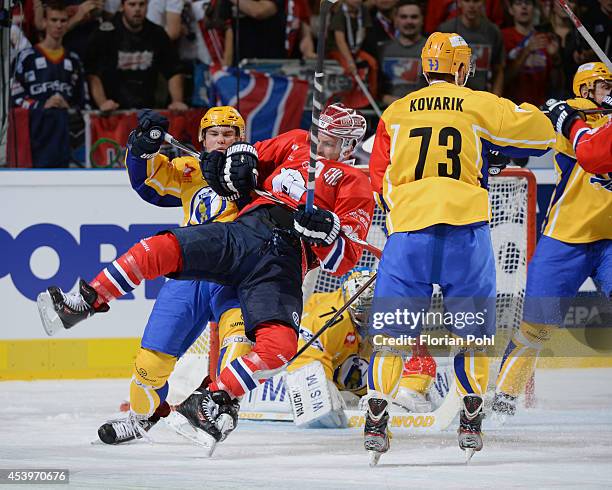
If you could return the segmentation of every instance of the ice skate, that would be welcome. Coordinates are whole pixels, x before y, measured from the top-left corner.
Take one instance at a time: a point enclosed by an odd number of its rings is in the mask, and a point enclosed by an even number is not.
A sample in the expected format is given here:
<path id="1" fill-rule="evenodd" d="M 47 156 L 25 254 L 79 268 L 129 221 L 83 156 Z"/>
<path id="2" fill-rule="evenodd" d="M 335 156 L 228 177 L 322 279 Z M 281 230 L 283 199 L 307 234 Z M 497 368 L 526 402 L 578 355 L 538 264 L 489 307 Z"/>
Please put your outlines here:
<path id="1" fill-rule="evenodd" d="M 97 292 L 82 279 L 79 284 L 79 292 L 69 293 L 65 293 L 59 288 L 55 286 L 51 286 L 46 291 L 39 294 L 37 298 L 37 304 L 42 323 L 46 333 L 50 336 L 56 335 L 59 331 L 71 328 L 78 323 L 92 315 L 99 312 L 105 312 L 109 310 L 108 304 L 103 304 L 96 308 L 92 307 L 97 299 Z"/>
<path id="2" fill-rule="evenodd" d="M 378 462 L 382 454 L 388 451 L 390 444 L 390 434 L 387 428 L 389 417 L 387 410 L 387 401 L 382 399 L 370 398 L 368 401 L 368 406 L 364 430 L 364 447 L 368 452 L 370 466 L 375 466 Z"/>
<path id="3" fill-rule="evenodd" d="M 483 447 L 483 442 L 481 432 L 481 425 L 484 415 L 482 411 L 483 405 L 483 398 L 477 395 L 465 395 L 462 401 L 463 407 L 460 414 L 460 425 L 458 431 L 458 437 L 459 447 L 466 452 L 466 463 L 468 463 L 475 452 L 480 451 Z"/>
<path id="4" fill-rule="evenodd" d="M 496 392 L 491 409 L 494 418 L 498 423 L 503 424 L 507 421 L 509 417 L 513 417 L 516 412 L 516 407 L 517 397 L 501 392 Z"/>
<path id="5" fill-rule="evenodd" d="M 158 408 L 153 415 L 147 418 L 139 415 L 130 410 L 125 418 L 112 420 L 102 425 L 98 430 L 98 435 L 101 441 L 106 444 L 115 445 L 124 443 L 139 439 L 149 440 L 147 433 L 162 417 L 166 417 L 170 412 L 170 407 L 165 401 Z"/>
<path id="6" fill-rule="evenodd" d="M 204 387 L 196 391 L 186 400 L 176 407 L 176 411 L 182 418 L 187 420 L 187 425 L 176 414 L 169 421 L 170 426 L 181 435 L 204 447 L 210 457 L 213 453 L 217 443 L 222 441 L 237 427 L 239 406 L 237 399 L 233 401 L 225 391 L 210 391 Z"/>

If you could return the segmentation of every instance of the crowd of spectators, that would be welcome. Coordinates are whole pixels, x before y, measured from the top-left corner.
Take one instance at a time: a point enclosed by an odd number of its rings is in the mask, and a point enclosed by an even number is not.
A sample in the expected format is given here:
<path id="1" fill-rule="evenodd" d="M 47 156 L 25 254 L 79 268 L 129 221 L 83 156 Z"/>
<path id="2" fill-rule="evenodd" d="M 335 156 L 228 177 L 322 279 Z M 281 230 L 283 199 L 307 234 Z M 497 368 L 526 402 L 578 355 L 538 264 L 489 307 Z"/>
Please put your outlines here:
<path id="1" fill-rule="evenodd" d="M 155 106 L 178 111 L 187 109 L 192 87 L 193 63 L 232 65 L 243 59 L 316 59 L 316 35 L 318 31 L 319 0 L 22 0 L 13 10 L 12 42 L 13 78 L 11 94 L 14 105 L 44 110 L 95 109 L 107 111 Z M 424 85 L 420 63 L 420 52 L 428 33 L 435 30 L 460 33 L 473 49 L 476 72 L 468 83 L 469 87 L 540 105 L 549 97 L 565 98 L 571 95 L 571 79 L 578 65 L 597 58 L 578 33 L 564 11 L 552 0 L 340 0 L 335 6 L 328 27 L 327 54 L 338 61 L 348 74 L 360 76 L 367 81 L 373 94 L 383 106 Z M 612 50 L 612 0 L 569 0 L 569 4 L 609 57 Z"/>

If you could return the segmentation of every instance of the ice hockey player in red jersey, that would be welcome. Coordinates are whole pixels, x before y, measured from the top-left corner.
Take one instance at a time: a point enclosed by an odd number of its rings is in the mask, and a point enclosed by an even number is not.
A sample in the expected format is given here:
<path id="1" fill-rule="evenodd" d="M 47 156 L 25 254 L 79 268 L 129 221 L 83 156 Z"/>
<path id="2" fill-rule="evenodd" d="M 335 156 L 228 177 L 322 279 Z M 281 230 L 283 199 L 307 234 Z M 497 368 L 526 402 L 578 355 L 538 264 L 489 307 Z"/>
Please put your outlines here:
<path id="1" fill-rule="evenodd" d="M 350 153 L 365 134 L 365 119 L 353 110 L 337 104 L 328 107 L 320 117 L 314 210 L 310 214 L 304 209 L 309 153 L 309 140 L 307 131 L 295 130 L 253 145 L 244 142 L 232 144 L 224 154 L 219 152 L 203 153 L 200 162 L 204 179 L 217 194 L 229 200 L 235 200 L 259 187 L 272 197 L 259 197 L 243 209 L 236 221 L 229 223 L 212 223 L 175 229 L 141 240 L 112 264 L 124 278 L 122 291 L 117 288 L 105 268 L 90 284 L 81 281 L 78 293 L 65 293 L 56 287 L 49 288 L 38 305 L 43 323 L 60 322 L 64 328 L 69 328 L 97 312 L 109 310 L 108 301 L 128 293 L 144 280 L 164 275 L 176 279 L 201 279 L 237 287 L 247 337 L 255 343 L 251 353 L 232 361 L 210 385 L 203 387 L 182 404 L 184 416 L 211 436 L 211 451 L 215 441 L 223 440 L 235 427 L 238 414 L 238 398 L 258 385 L 255 372 L 279 367 L 296 353 L 297 335 L 302 309 L 302 279 L 307 270 L 317 265 L 331 273 L 341 276 L 355 266 L 363 251 L 362 247 L 346 237 L 353 236 L 363 240 L 367 235 L 373 213 L 374 203 L 367 176 L 349 163 Z M 149 154 L 157 153 L 163 139 L 163 130 L 151 128 L 139 137 L 142 148 Z"/>

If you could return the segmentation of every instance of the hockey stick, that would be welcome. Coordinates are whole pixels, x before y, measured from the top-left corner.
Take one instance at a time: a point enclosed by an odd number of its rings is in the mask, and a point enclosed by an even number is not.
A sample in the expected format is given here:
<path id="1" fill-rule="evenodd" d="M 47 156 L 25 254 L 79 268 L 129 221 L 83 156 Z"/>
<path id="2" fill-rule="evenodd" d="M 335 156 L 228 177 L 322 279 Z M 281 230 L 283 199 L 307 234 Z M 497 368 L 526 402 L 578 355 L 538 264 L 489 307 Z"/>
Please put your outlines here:
<path id="1" fill-rule="evenodd" d="M 278 368 L 266 370 L 260 370 L 253 373 L 253 378 L 257 380 L 263 380 L 268 379 L 282 372 L 289 366 L 302 354 L 328 329 L 332 327 L 341 316 L 348 308 L 374 281 L 378 273 L 374 272 L 370 278 L 358 289 L 352 297 L 348 299 L 344 305 L 327 321 L 319 331 L 302 346 L 291 359 Z"/>
<path id="2" fill-rule="evenodd" d="M 324 75 L 323 71 L 328 17 L 332 6 L 338 0 L 323 0 L 321 5 L 319 19 L 319 31 L 317 43 L 317 57 L 313 83 L 313 103 L 310 136 L 310 148 L 308 172 L 306 203 L 306 212 L 312 212 L 314 204 L 314 197 L 316 165 L 317 149 L 319 141 L 318 137 L 319 123 L 319 119 L 323 102 L 323 79 Z"/>
<path id="3" fill-rule="evenodd" d="M 362 240 L 355 236 L 347 234 L 341 231 L 342 235 L 349 240 L 362 246 L 380 260 L 380 258 L 383 252 L 378 248 L 364 240 Z M 191 149 L 176 139 L 168 133 L 165 133 L 164 140 L 171 145 L 181 150 L 191 156 L 199 160 L 200 156 L 197 152 Z M 258 189 L 253 189 L 257 194 L 279 204 L 294 210 L 289 204 L 279 199 L 272 194 L 266 191 Z"/>
<path id="4" fill-rule="evenodd" d="M 358 74 L 354 74 L 353 76 L 357 84 L 362 92 L 366 97 L 379 118 L 382 116 L 382 112 L 380 108 L 374 99 L 364 82 L 359 76 Z"/>
<path id="5" fill-rule="evenodd" d="M 612 72 L 612 63 L 610 60 L 590 34 L 568 5 L 565 0 L 557 0 L 557 2 L 565 11 L 576 28 L 585 40 L 597 55 L 602 62 L 607 66 L 608 70 Z"/>

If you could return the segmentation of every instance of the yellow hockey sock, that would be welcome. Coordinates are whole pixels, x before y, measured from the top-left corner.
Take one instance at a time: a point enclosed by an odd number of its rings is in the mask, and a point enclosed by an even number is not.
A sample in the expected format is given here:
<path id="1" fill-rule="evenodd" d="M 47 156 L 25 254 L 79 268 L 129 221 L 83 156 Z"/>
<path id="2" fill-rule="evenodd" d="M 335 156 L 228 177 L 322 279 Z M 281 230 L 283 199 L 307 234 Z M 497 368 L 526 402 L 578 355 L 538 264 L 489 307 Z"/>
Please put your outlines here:
<path id="1" fill-rule="evenodd" d="M 171 355 L 147 349 L 141 348 L 135 360 L 133 374 L 130 387 L 130 405 L 132 410 L 139 415 L 150 416 L 165 399 L 168 392 L 168 385 L 167 381 L 176 364 L 177 358 Z"/>
<path id="2" fill-rule="evenodd" d="M 253 343 L 245 336 L 244 321 L 240 308 L 233 308 L 223 313 L 219 321 L 219 343 L 220 347 L 219 360 L 217 368 L 217 375 L 232 361 L 247 354 L 251 351 Z"/>

